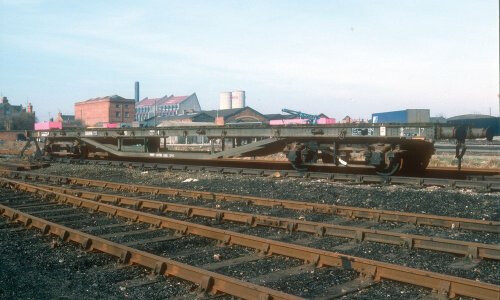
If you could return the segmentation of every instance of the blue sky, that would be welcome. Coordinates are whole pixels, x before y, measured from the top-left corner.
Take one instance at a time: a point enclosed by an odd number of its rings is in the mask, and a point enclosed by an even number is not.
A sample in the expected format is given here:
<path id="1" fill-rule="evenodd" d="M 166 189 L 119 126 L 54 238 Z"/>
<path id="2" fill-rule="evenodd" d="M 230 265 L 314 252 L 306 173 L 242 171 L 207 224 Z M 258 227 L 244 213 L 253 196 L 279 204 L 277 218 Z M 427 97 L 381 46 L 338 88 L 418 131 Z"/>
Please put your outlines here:
<path id="1" fill-rule="evenodd" d="M 66 114 L 73 114 L 73 103 L 90 98 L 116 94 L 133 99 L 133 82 L 141 81 L 141 97 L 158 97 L 166 94 L 185 95 L 196 92 L 203 109 L 217 109 L 219 92 L 240 89 L 247 90 L 247 105 L 265 113 L 275 113 L 286 107 L 311 113 L 323 112 L 334 117 L 368 117 L 374 112 L 413 108 L 430 108 L 432 115 L 443 114 L 448 117 L 459 114 L 472 113 L 498 114 L 499 64 L 498 0 L 429 0 L 255 1 L 68 1 L 0 0 L 0 91 L 13 102 L 24 103 L 29 98 L 41 120 L 60 111 Z"/>

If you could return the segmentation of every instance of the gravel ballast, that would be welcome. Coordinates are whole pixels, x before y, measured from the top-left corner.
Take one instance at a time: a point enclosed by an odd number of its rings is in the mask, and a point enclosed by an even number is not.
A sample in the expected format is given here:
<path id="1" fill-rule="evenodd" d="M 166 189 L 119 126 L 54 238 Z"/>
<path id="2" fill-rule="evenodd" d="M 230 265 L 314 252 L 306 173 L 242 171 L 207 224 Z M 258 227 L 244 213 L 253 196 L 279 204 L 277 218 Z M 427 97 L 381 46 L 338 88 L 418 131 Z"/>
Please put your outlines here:
<path id="1" fill-rule="evenodd" d="M 88 165 L 74 165 L 53 163 L 49 168 L 36 170 L 36 172 L 128 183 L 163 186 L 168 187 L 256 196 L 283 199 L 381 209 L 398 210 L 409 212 L 421 213 L 499 221 L 500 213 L 498 209 L 500 202 L 500 193 L 481 193 L 471 190 L 456 190 L 437 187 L 418 188 L 409 186 L 395 185 L 357 185 L 334 182 L 296 178 L 275 178 L 244 175 L 222 174 L 203 172 L 165 171 L 142 171 L 138 169 L 110 166 Z M 183 182 L 187 179 L 195 179 L 196 181 Z"/>
<path id="2" fill-rule="evenodd" d="M 36 172 L 119 182 L 228 193 L 361 207 L 393 210 L 499 221 L 498 207 L 500 200 L 498 193 L 481 193 L 470 190 L 455 190 L 436 187 L 419 188 L 408 186 L 382 185 L 361 185 L 337 183 L 320 180 L 293 178 L 277 178 L 209 173 L 205 172 L 155 171 L 108 166 L 55 164 Z M 394 246 L 375 243 L 365 243 L 357 244 L 347 239 L 330 237 L 320 238 L 304 233 L 291 234 L 281 229 L 261 227 L 253 228 L 245 225 L 225 222 L 220 223 L 204 218 L 189 218 L 184 215 L 169 213 L 169 217 L 257 236 L 269 238 L 381 261 L 393 263 L 498 284 L 499 263 L 488 261 L 477 262 L 466 268 L 458 267 L 464 258 L 438 252 L 418 250 L 407 250 Z M 354 220 L 347 221 L 323 214 L 300 212 L 283 209 L 252 206 L 242 203 L 216 202 L 144 195 L 151 198 L 214 208 L 292 218 L 304 218 L 309 221 L 327 222 L 385 230 L 399 230 L 403 232 L 490 243 L 498 243 L 498 235 L 424 227 L 414 227 L 396 223 L 377 223 Z M 216 242 L 193 236 L 189 236 L 165 243 L 140 245 L 140 249 L 162 255 L 173 257 L 177 260 L 197 266 L 213 263 L 216 256 L 219 261 L 250 255 L 255 252 L 241 247 L 219 247 Z M 267 283 L 267 286 L 306 297 L 321 295 L 319 286 L 338 280 L 339 284 L 355 276 L 343 270 L 330 269 L 286 277 L 283 281 Z M 300 264 L 294 260 L 272 256 L 264 259 L 215 270 L 217 272 L 248 280 L 253 277 Z M 392 282 L 383 282 L 365 290 L 345 296 L 344 299 L 392 299 L 415 298 L 430 292 L 416 287 Z M 96 221 L 82 220 L 83 227 L 91 227 L 103 222 L 100 214 L 95 214 Z M 191 292 L 192 285 L 182 282 L 179 291 Z M 107 234 L 122 230 L 109 229 L 90 233 Z M 134 240 L 133 235 L 115 240 L 120 242 Z M 120 281 L 129 281 L 142 275 L 131 272 L 133 277 Z M 148 286 L 160 287 L 163 282 L 155 281 Z M 91 190 L 114 193 L 107 189 L 86 188 Z M 137 231 L 144 228 L 128 224 Z M 140 196 L 134 193 L 127 193 L 132 196 Z M 132 289 L 125 287 L 127 293 Z M 158 236 L 153 234 L 147 238 Z"/>

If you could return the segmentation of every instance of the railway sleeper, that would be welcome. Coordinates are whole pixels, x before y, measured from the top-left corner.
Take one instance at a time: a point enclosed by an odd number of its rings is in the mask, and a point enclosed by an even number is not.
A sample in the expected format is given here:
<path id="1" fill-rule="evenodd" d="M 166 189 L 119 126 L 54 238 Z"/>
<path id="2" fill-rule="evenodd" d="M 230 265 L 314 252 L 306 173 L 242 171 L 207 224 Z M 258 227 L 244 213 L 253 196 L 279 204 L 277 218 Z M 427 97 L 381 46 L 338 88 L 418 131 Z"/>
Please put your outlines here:
<path id="1" fill-rule="evenodd" d="M 340 256 L 341 264 L 336 264 L 328 261 L 319 254 L 315 254 L 311 253 L 310 255 L 303 257 L 305 261 L 320 267 L 326 264 L 334 266 L 340 266 L 349 268 L 353 268 L 361 272 L 361 273 L 372 274 L 375 281 L 381 280 L 381 278 L 389 276 L 389 278 L 396 279 L 386 273 L 385 266 L 369 265 L 363 265 L 362 261 L 357 258 L 345 256 Z M 267 253 L 271 254 L 278 250 L 276 253 L 280 255 L 279 245 L 275 243 L 271 248 L 271 243 L 265 243 L 258 248 Z M 120 260 L 124 263 L 129 263 L 132 257 L 132 253 L 131 250 L 126 249 L 122 249 L 119 255 Z M 448 286 L 447 291 L 448 295 L 455 296 L 455 290 L 451 290 L 451 281 L 447 281 L 443 282 L 439 282 L 437 288 L 435 283 L 431 286 L 435 289 L 441 290 L 441 286 L 444 284 Z M 84 247 L 86 248 L 92 248 L 94 239 L 86 238 L 82 244 L 88 244 L 90 240 L 90 247 Z M 199 283 L 202 287 L 206 287 L 207 285 L 206 281 L 207 277 L 203 277 Z M 48 233 L 51 229 L 49 224 L 45 224 L 43 227 L 44 232 Z M 238 244 L 245 244 L 241 240 Z M 204 226 L 195 226 L 201 229 Z M 15 215 L 17 219 L 20 215 Z M 99 247 L 99 243 L 94 246 Z M 139 214 L 145 217 L 147 215 Z M 146 221 L 148 219 L 144 219 L 143 222 Z M 57 234 L 57 230 L 53 233 Z M 426 274 L 431 275 L 431 272 Z M 414 273 L 418 275 L 418 272 Z M 209 282 L 208 286 L 211 286 Z M 13 217 L 14 213 L 12 213 Z"/>
<path id="2" fill-rule="evenodd" d="M 260 226 L 276 227 L 285 229 L 290 233 L 296 231 L 311 233 L 321 237 L 325 235 L 344 237 L 352 239 L 359 243 L 366 241 L 398 245 L 411 249 L 415 248 L 448 252 L 474 258 L 478 257 L 485 257 L 495 259 L 500 259 L 497 249 L 490 249 L 482 247 L 480 251 L 478 247 L 471 243 L 452 242 L 438 238 L 422 239 L 422 237 L 358 228 L 351 228 L 343 226 L 326 226 L 319 223 L 298 221 L 257 215 L 240 214 L 196 207 L 187 207 L 184 205 L 177 205 L 183 208 L 179 211 L 190 211 L 189 216 L 199 216 L 223 220 L 227 215 L 227 220 L 245 223 L 253 227 Z M 87 193 L 88 199 L 93 200 L 93 193 Z M 140 200 L 133 198 L 134 199 L 122 198 L 133 201 L 145 203 Z M 144 200 L 144 201 L 153 203 L 155 200 Z M 115 216 L 118 210 L 113 210 Z M 176 207 L 173 203 L 169 207 Z M 160 228 L 160 223 L 155 225 Z M 235 217 L 240 215 L 244 218 Z M 152 203 L 150 207 L 155 207 Z"/>

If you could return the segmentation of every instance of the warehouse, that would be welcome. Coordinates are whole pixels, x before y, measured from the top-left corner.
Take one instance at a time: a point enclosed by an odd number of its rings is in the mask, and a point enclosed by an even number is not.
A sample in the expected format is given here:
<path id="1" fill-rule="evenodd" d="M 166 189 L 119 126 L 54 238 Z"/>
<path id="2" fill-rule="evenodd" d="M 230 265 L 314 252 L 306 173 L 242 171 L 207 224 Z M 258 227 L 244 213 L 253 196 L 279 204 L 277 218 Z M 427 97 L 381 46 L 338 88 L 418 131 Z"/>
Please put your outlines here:
<path id="1" fill-rule="evenodd" d="M 375 123 L 430 123 L 430 109 L 407 109 L 405 110 L 395 111 L 376 113 L 372 114 L 372 122 Z"/>
<path id="2" fill-rule="evenodd" d="M 103 97 L 95 98 L 75 103 L 74 107 L 75 111 L 75 120 L 80 120 L 86 126 L 102 126 L 107 123 L 133 123 L 135 112 L 135 103 L 134 99 L 127 99 L 116 95 Z"/>
<path id="3" fill-rule="evenodd" d="M 161 98 L 145 98 L 136 104 L 136 121 L 144 121 L 156 116 L 166 117 L 171 116 L 175 116 L 199 112 L 201 109 L 196 93 L 186 96 L 165 96 Z"/>

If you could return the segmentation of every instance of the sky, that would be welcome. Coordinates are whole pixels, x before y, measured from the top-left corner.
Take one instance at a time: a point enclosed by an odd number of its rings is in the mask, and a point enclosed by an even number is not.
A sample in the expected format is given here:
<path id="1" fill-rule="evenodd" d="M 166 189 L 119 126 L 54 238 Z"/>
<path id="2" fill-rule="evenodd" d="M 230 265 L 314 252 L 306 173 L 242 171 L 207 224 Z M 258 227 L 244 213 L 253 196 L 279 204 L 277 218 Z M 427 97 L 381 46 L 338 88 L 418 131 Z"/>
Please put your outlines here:
<path id="1" fill-rule="evenodd" d="M 245 90 L 247 105 L 263 113 L 279 113 L 283 107 L 314 114 L 321 112 L 333 117 L 370 118 L 371 113 L 412 108 L 430 108 L 432 116 L 441 115 L 448 117 L 465 113 L 499 114 L 499 0 L 302 0 L 235 1 L 211 0 L 147 1 L 84 1 L 0 0 L 0 93 L 14 103 L 32 103 L 39 119 L 46 120 L 60 112 L 73 115 L 75 102 L 97 97 L 116 94 L 128 98 L 134 98 L 134 81 L 141 83 L 141 98 L 196 93 L 203 109 L 217 109 L 220 91 Z"/>

